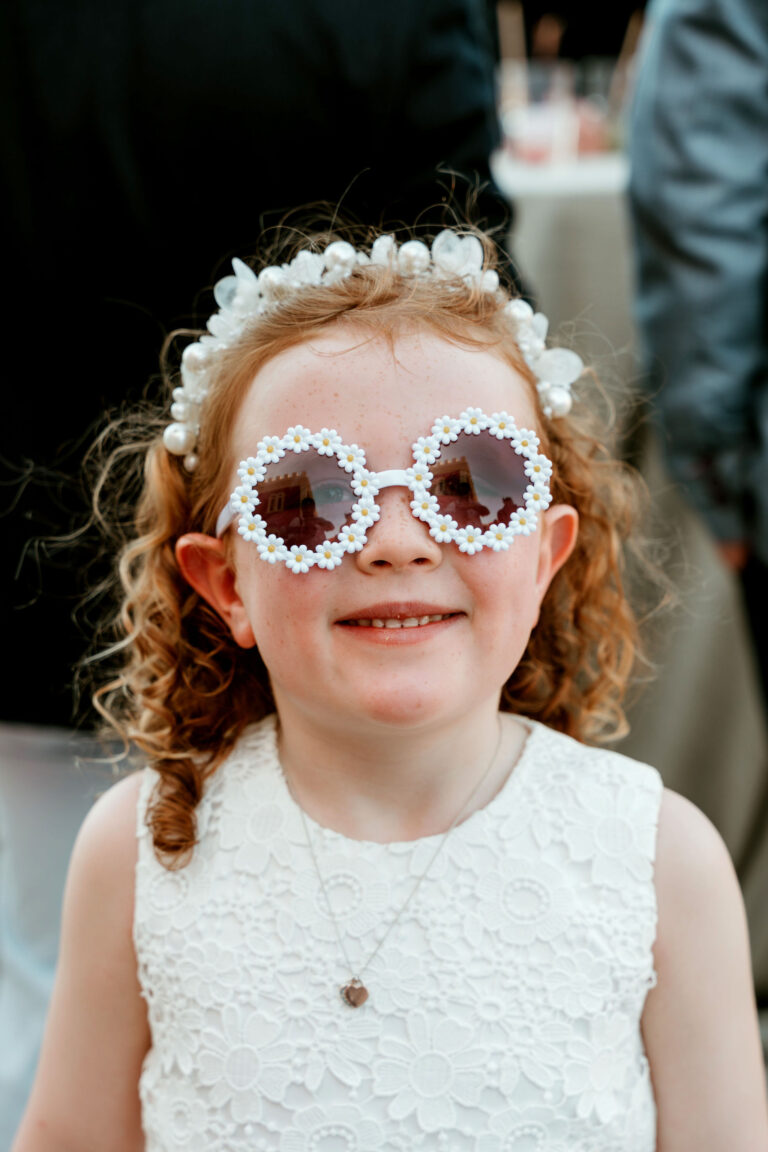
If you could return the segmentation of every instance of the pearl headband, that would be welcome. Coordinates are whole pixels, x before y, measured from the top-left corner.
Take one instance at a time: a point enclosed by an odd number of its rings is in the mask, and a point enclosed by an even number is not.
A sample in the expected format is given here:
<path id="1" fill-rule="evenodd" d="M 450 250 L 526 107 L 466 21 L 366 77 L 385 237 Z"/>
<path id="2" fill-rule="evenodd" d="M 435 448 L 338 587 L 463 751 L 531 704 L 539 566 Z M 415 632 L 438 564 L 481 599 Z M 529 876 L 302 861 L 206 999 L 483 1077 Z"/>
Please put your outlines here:
<path id="1" fill-rule="evenodd" d="M 265 267 L 258 275 L 240 259 L 233 259 L 234 274 L 221 279 L 214 287 L 214 297 L 220 309 L 209 318 L 205 335 L 185 348 L 181 361 L 181 385 L 174 389 L 171 413 L 174 422 L 166 427 L 163 439 L 167 451 L 183 458 L 186 470 L 193 471 L 197 463 L 195 448 L 199 433 L 201 408 L 208 393 L 212 369 L 219 353 L 235 344 L 249 323 L 305 288 L 335 284 L 352 275 L 359 266 L 376 265 L 394 267 L 401 276 L 463 281 L 491 294 L 500 287 L 496 271 L 483 268 L 484 254 L 479 238 L 444 229 L 430 246 L 412 239 L 398 246 L 391 234 L 378 237 L 367 254 L 344 241 L 333 241 L 322 254 L 303 249 L 289 264 Z M 519 298 L 508 302 L 504 309 L 525 362 L 534 374 L 544 413 L 549 417 L 567 416 L 572 406 L 571 386 L 583 374 L 584 366 L 580 357 L 571 350 L 546 347 L 548 319 Z"/>

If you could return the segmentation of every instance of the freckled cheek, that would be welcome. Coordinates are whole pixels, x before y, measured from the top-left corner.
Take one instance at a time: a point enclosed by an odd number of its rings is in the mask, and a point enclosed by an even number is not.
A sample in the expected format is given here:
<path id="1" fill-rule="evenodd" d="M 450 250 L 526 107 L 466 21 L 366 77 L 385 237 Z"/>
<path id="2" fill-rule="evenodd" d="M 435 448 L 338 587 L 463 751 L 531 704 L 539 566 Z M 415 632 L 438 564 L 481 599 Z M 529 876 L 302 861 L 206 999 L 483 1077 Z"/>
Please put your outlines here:
<path id="1" fill-rule="evenodd" d="M 249 579 L 243 582 L 241 593 L 258 645 L 264 656 L 276 647 L 283 648 L 300 640 L 307 645 L 312 644 L 312 628 L 320 625 L 328 618 L 328 597 L 326 589 L 328 574 L 313 571 L 308 574 L 296 574 L 263 565 L 266 571 L 249 573 Z"/>
<path id="2" fill-rule="evenodd" d="M 514 556 L 511 551 L 500 554 L 489 553 L 480 557 L 469 557 L 479 561 L 474 570 L 473 590 L 476 613 L 482 617 L 490 633 L 493 646 L 504 645 L 511 634 L 517 637 L 521 631 L 534 626 L 538 616 L 538 592 L 536 586 L 537 551 L 521 548 Z M 514 542 L 513 549 L 519 544 L 529 544 L 528 539 Z"/>

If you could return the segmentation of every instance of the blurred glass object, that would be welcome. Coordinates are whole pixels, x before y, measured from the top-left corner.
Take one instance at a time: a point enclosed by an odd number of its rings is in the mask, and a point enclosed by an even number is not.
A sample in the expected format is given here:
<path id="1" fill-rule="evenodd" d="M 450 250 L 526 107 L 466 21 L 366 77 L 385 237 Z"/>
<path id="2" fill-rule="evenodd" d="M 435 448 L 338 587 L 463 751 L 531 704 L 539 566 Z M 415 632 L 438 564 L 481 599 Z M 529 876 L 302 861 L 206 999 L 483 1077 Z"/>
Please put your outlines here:
<path id="1" fill-rule="evenodd" d="M 570 61 L 559 59 L 506 59 L 501 65 L 500 88 L 500 115 L 506 147 L 516 158 L 529 163 L 558 163 L 575 159 L 580 156 L 606 152 L 621 147 L 623 129 L 627 59 L 587 58 L 581 61 Z"/>

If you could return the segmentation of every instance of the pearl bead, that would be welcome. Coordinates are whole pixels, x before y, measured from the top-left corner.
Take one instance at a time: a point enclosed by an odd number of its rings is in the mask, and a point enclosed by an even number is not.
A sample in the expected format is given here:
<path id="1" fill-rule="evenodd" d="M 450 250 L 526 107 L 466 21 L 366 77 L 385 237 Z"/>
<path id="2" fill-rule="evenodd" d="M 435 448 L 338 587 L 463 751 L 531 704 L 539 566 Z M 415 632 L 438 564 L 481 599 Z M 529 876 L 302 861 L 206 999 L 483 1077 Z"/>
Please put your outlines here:
<path id="1" fill-rule="evenodd" d="M 570 413 L 572 406 L 572 397 L 570 391 L 562 387 L 550 387 L 545 394 L 545 399 L 552 411 L 553 417 L 564 417 Z"/>
<path id="2" fill-rule="evenodd" d="M 400 273 L 405 276 L 415 275 L 426 272 L 430 268 L 431 259 L 429 249 L 421 241 L 413 240 L 403 244 L 398 255 L 398 268 Z"/>
<path id="3" fill-rule="evenodd" d="M 393 235 L 385 235 L 377 238 L 371 249 L 370 257 L 371 263 L 385 266 L 390 264 L 396 249 L 395 241 Z"/>
<path id="4" fill-rule="evenodd" d="M 188 453 L 184 458 L 184 467 L 189 472 L 193 472 L 197 467 L 199 463 L 199 457 L 194 453 Z"/>
<path id="5" fill-rule="evenodd" d="M 189 416 L 189 406 L 185 401 L 177 400 L 171 406 L 170 412 L 175 421 L 183 422 L 187 420 Z"/>
<path id="6" fill-rule="evenodd" d="M 187 346 L 182 353 L 182 364 L 185 369 L 193 374 L 201 371 L 205 368 L 207 360 L 207 353 L 204 347 L 198 343 L 194 343 Z"/>
<path id="7" fill-rule="evenodd" d="M 345 241 L 333 241 L 324 252 L 325 267 L 328 271 L 345 272 L 351 272 L 356 264 L 356 252 L 353 246 Z"/>
<path id="8" fill-rule="evenodd" d="M 493 268 L 485 271 L 482 275 L 480 283 L 481 288 L 484 292 L 493 293 L 499 288 L 499 277 L 497 272 Z"/>
<path id="9" fill-rule="evenodd" d="M 533 311 L 530 305 L 525 301 L 521 299 L 517 299 L 510 302 L 505 309 L 506 313 L 515 321 L 524 321 L 530 319 L 533 315 Z"/>
<path id="10" fill-rule="evenodd" d="M 195 438 L 194 430 L 188 425 L 180 423 L 173 423 L 166 427 L 163 436 L 163 441 L 166 448 L 172 455 L 183 456 L 190 452 L 194 446 Z"/>
<path id="11" fill-rule="evenodd" d="M 270 300 L 277 299 L 283 292 L 285 288 L 285 278 L 284 274 L 280 268 L 273 266 L 265 268 L 259 275 L 258 282 L 259 289 L 263 297 Z"/>

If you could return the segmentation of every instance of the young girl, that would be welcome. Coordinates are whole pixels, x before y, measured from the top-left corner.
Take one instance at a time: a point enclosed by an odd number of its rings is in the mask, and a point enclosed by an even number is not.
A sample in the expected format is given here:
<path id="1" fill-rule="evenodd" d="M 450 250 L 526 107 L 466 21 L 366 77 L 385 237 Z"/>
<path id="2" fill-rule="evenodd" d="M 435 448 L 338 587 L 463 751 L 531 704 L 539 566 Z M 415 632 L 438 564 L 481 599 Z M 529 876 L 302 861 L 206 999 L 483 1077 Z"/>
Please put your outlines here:
<path id="1" fill-rule="evenodd" d="M 152 765 L 118 783 L 94 806 L 74 850 L 65 904 L 60 966 L 37 1078 L 15 1152 L 371 1152 L 651 1152 L 755 1152 L 768 1147 L 768 1120 L 742 904 L 727 853 L 709 822 L 685 800 L 664 791 L 656 771 L 590 744 L 622 728 L 620 701 L 637 653 L 635 624 L 621 587 L 621 542 L 630 529 L 631 484 L 588 430 L 595 405 L 575 354 L 545 347 L 546 320 L 504 293 L 477 236 L 442 232 L 429 247 L 383 236 L 361 250 L 339 240 L 256 274 L 241 263 L 215 290 L 219 311 L 184 353 L 171 415 L 149 427 L 135 533 L 121 556 L 123 673 L 100 693 L 101 706 Z"/>

